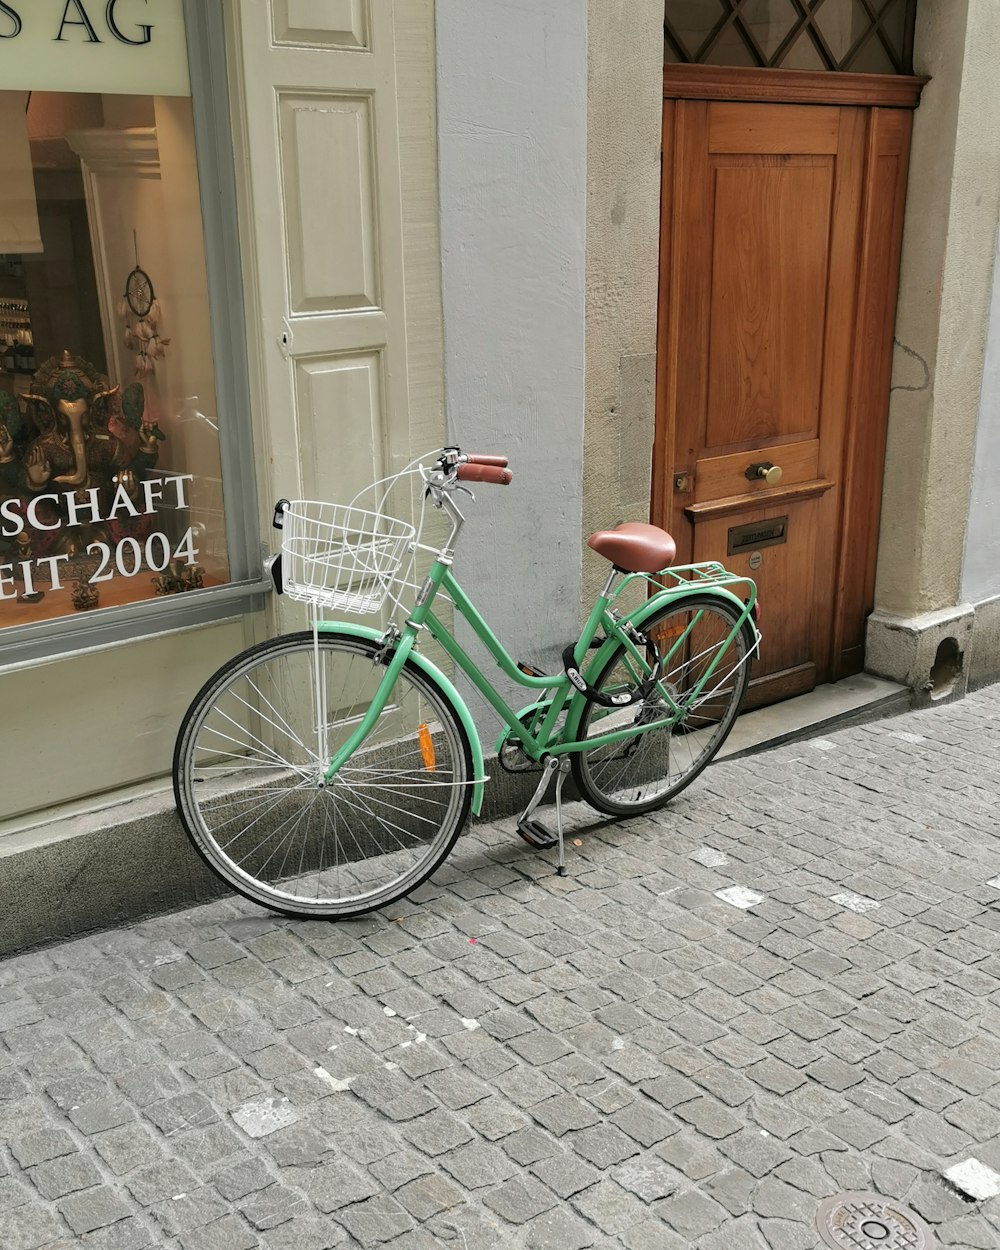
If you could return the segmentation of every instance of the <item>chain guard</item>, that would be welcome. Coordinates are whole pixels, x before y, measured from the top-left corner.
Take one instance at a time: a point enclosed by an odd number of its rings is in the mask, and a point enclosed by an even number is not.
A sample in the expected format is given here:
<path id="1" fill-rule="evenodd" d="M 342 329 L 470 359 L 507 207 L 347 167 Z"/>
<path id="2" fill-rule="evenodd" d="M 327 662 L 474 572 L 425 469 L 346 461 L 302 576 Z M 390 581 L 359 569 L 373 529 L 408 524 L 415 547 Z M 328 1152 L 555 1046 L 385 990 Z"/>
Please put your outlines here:
<path id="1" fill-rule="evenodd" d="M 543 767 L 541 763 L 530 760 L 524 752 L 520 742 L 507 740 L 503 745 L 498 753 L 497 758 L 502 768 L 508 773 L 541 772 Z"/>
<path id="2" fill-rule="evenodd" d="M 497 759 L 503 769 L 508 773 L 541 772 L 544 768 L 541 762 L 532 761 L 525 753 L 519 740 L 510 736 L 509 731 L 497 750 Z M 532 707 L 518 717 L 519 723 L 527 729 L 531 729 L 532 722 L 538 714 L 538 707 Z"/>

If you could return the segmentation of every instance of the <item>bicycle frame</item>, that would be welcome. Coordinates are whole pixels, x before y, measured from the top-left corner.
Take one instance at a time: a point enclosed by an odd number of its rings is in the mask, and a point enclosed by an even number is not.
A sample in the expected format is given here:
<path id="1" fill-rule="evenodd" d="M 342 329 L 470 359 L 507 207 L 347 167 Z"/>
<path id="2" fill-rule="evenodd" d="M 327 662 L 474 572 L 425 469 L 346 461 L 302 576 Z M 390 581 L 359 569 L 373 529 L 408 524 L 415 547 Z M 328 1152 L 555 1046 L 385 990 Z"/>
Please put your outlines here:
<path id="1" fill-rule="evenodd" d="M 725 643 L 692 690 L 685 693 L 683 705 L 676 703 L 669 689 L 659 683 L 657 691 L 670 714 L 649 722 L 633 724 L 576 742 L 573 737 L 587 701 L 564 673 L 534 676 L 522 672 L 451 573 L 452 553 L 449 542 L 434 561 L 397 643 L 370 708 L 350 737 L 332 758 L 324 774 L 328 782 L 365 740 L 388 701 L 395 682 L 422 631 L 426 629 L 506 723 L 505 733 L 517 736 L 526 755 L 536 762 L 546 755 L 559 756 L 634 737 L 679 721 L 692 701 L 699 698 L 733 639 L 753 612 L 757 593 L 753 581 L 729 573 L 719 564 L 680 566 L 656 575 L 674 578 L 675 585 L 664 588 L 644 573 L 627 575 L 612 593 L 618 574 L 612 573 L 596 601 L 574 649 L 574 661 L 581 666 L 600 630 L 605 634 L 588 667 L 589 674 L 599 673 L 612 652 L 622 644 L 640 672 L 651 672 L 641 644 L 629 635 L 641 629 L 642 622 L 664 605 L 705 590 L 733 602 L 740 613 Z M 438 591 L 443 590 L 509 680 L 545 696 L 538 709 L 548 706 L 540 727 L 524 726 L 519 712 L 510 706 L 431 608 Z M 612 606 L 627 585 L 640 578 L 660 589 L 629 614 L 619 614 Z M 696 616 L 663 658 L 668 661 L 684 644 L 700 618 Z M 741 601 L 729 587 L 738 583 L 749 587 L 749 598 Z M 317 631 L 336 631 L 337 622 L 316 622 Z M 557 731 L 559 719 L 565 710 L 567 719 Z"/>
<path id="2" fill-rule="evenodd" d="M 615 562 L 576 642 L 569 641 L 551 675 L 517 663 L 453 575 L 455 544 L 464 521 L 458 495 L 471 482 L 508 485 L 512 476 L 501 455 L 472 455 L 450 446 L 373 485 L 374 509 L 328 504 L 310 500 L 278 501 L 275 528 L 288 521 L 281 552 L 271 564 L 276 590 L 312 608 L 312 633 L 296 632 L 246 648 L 207 680 L 188 709 L 177 737 L 172 770 L 175 798 L 184 828 L 210 870 L 254 903 L 297 917 L 354 917 L 404 897 L 431 878 L 452 850 L 468 816 L 482 814 L 487 776 L 480 732 L 470 710 L 464 678 L 504 723 L 495 750 L 499 767 L 539 773 L 515 829 L 536 850 L 559 848 L 555 872 L 567 874 L 562 792 L 571 773 L 580 797 L 610 817 L 655 812 L 710 764 L 734 724 L 758 645 L 755 584 L 711 562 L 629 575 L 620 565 L 648 570 L 674 553 L 670 537 L 652 527 L 629 525 L 590 541 Z M 421 543 L 429 501 L 451 519 L 451 531 L 441 548 Z M 390 599 L 397 611 L 366 625 L 355 618 L 380 613 Z M 416 523 L 391 515 L 386 503 L 396 485 L 400 512 Z M 527 692 L 528 706 L 518 711 L 509 703 L 514 689 Z M 421 638 L 435 640 L 448 661 L 419 645 Z M 423 492 L 417 517 L 412 494 L 418 475 Z M 553 797 L 555 825 L 538 809 Z M 352 620 L 318 619 L 342 609 Z"/>

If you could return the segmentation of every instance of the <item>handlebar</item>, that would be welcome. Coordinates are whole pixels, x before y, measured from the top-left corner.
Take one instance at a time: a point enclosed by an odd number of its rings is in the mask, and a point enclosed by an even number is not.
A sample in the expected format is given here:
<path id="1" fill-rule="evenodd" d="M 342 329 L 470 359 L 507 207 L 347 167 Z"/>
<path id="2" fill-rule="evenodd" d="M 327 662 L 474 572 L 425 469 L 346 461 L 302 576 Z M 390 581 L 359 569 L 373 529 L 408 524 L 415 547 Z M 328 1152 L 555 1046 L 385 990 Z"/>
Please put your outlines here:
<path id="1" fill-rule="evenodd" d="M 469 454 L 464 457 L 465 462 L 472 464 L 490 465 L 504 468 L 508 466 L 509 461 L 507 455 L 495 454 Z"/>
<path id="2" fill-rule="evenodd" d="M 514 475 L 507 467 L 508 459 L 506 455 L 493 453 L 483 454 L 463 453 L 458 446 L 445 447 L 438 460 L 436 482 L 433 474 L 428 480 L 439 489 L 445 489 L 459 482 L 474 482 L 501 485 L 509 485 Z"/>
<path id="3" fill-rule="evenodd" d="M 470 481 L 503 485 L 509 485 L 513 477 L 512 472 L 507 468 L 495 463 L 483 463 L 480 459 L 474 460 L 470 456 L 470 462 L 457 466 L 456 477 L 458 481 Z"/>

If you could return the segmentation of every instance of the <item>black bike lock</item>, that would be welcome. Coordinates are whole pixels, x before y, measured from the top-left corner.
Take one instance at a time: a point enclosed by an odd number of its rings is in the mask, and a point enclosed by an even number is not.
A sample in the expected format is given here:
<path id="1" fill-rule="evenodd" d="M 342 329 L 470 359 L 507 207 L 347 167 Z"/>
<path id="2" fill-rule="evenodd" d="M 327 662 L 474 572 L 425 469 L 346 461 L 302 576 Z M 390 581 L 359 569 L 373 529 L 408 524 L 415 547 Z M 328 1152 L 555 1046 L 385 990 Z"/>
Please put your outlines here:
<path id="1" fill-rule="evenodd" d="M 574 656 L 575 644 L 571 644 L 561 653 L 565 673 L 571 683 L 587 700 L 608 708 L 624 708 L 646 699 L 658 682 L 661 674 L 661 656 L 654 644 L 648 642 L 657 656 L 652 673 L 630 692 L 607 695 L 590 685 L 577 666 Z"/>

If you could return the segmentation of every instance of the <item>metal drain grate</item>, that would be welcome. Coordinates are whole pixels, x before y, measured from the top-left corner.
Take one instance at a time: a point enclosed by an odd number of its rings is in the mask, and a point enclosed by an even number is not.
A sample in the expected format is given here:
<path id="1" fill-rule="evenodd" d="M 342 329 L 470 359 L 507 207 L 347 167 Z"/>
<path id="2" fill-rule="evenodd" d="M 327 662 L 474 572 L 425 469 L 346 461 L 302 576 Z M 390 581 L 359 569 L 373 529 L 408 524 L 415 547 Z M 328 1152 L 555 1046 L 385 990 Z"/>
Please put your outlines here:
<path id="1" fill-rule="evenodd" d="M 923 1221 L 915 1214 L 896 1202 L 876 1193 L 850 1192 L 826 1199 L 820 1204 L 816 1221 L 818 1230 L 825 1244 L 835 1250 L 922 1250 L 929 1245 L 930 1233 Z"/>

